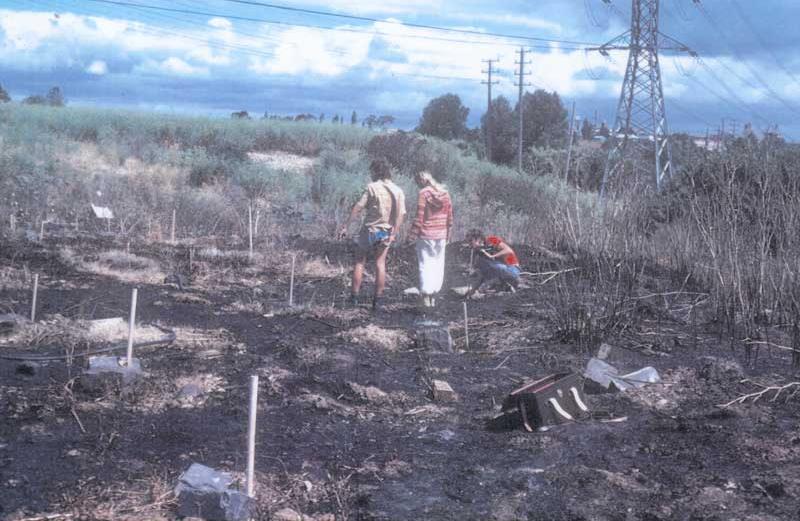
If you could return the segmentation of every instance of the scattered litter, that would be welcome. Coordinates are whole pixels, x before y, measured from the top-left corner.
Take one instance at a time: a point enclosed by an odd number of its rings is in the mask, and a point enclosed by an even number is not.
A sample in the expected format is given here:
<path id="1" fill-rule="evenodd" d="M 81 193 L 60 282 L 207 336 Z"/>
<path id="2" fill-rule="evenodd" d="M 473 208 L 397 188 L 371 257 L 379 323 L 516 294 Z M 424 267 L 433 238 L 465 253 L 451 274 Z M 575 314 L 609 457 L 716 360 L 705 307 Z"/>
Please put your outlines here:
<path id="1" fill-rule="evenodd" d="M 403 291 L 403 295 L 409 297 L 414 296 L 418 296 L 421 294 L 420 293 L 419 289 L 415 287 L 410 287 L 412 288 L 408 288 Z"/>
<path id="2" fill-rule="evenodd" d="M 624 416 L 620 417 L 612 418 L 600 420 L 601 423 L 620 423 L 624 422 L 628 420 L 628 416 Z"/>
<path id="3" fill-rule="evenodd" d="M 504 414 L 491 420 L 491 424 L 496 427 L 505 422 L 507 427 L 514 427 L 516 423 L 520 422 L 528 432 L 533 432 L 535 427 L 542 431 L 545 426 L 570 422 L 583 415 L 589 411 L 584 399 L 581 379 L 579 375 L 572 373 L 560 373 L 548 376 L 514 390 L 504 401 L 502 408 Z"/>
<path id="4" fill-rule="evenodd" d="M 597 358 L 591 358 L 588 363 L 585 371 L 584 376 L 589 384 L 587 387 L 587 392 L 595 393 L 625 391 L 632 388 L 639 388 L 651 384 L 657 383 L 662 380 L 655 368 L 649 366 L 627 374 L 621 375 L 617 368 Z"/>
<path id="5" fill-rule="evenodd" d="M 413 329 L 413 334 L 417 349 L 439 352 L 453 352 L 453 343 L 448 326 L 436 321 L 424 320 L 415 322 Z"/>
<path id="6" fill-rule="evenodd" d="M 241 492 L 229 489 L 232 479 L 227 473 L 217 471 L 201 464 L 193 463 L 179 478 L 179 482 L 175 489 L 175 494 L 178 498 L 178 515 L 182 517 L 199 517 L 211 521 L 247 521 L 251 516 L 252 499 Z"/>
<path id="7" fill-rule="evenodd" d="M 101 219 L 113 219 L 114 217 L 112 210 L 109 207 L 97 206 L 91 203 L 91 207 L 96 218 Z"/>
<path id="8" fill-rule="evenodd" d="M 604 343 L 599 347 L 596 358 L 600 359 L 601 360 L 607 360 L 612 348 L 609 344 L 605 343 Z"/>

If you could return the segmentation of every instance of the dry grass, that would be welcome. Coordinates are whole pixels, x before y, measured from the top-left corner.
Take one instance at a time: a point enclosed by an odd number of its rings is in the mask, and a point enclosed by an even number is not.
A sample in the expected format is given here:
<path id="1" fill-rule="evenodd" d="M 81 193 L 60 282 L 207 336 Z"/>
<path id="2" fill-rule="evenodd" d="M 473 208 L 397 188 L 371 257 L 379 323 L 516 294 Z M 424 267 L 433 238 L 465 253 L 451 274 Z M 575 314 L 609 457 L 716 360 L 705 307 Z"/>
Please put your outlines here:
<path id="1" fill-rule="evenodd" d="M 23 290 L 32 287 L 32 279 L 28 270 L 24 269 L 18 269 L 8 266 L 0 267 L 0 292 L 4 291 Z"/>
<path id="2" fill-rule="evenodd" d="M 50 346 L 57 346 L 73 351 L 78 348 L 88 346 L 91 340 L 86 329 L 81 322 L 68 319 L 59 315 L 55 315 L 46 320 L 41 320 L 35 323 L 27 321 L 18 323 L 17 328 L 9 335 L 0 338 L 0 349 L 4 346 L 12 346 L 16 349 L 31 349 Z"/>
<path id="3" fill-rule="evenodd" d="M 260 163 L 272 169 L 297 174 L 303 174 L 308 172 L 315 164 L 315 159 L 284 152 L 277 151 L 268 153 L 251 152 L 247 156 L 254 162 Z"/>
<path id="4" fill-rule="evenodd" d="M 61 259 L 78 270 L 117 279 L 124 282 L 131 283 L 159 284 L 163 282 L 166 275 L 155 260 L 135 255 L 119 250 L 110 250 L 94 255 L 82 256 L 70 248 L 63 248 L 60 252 Z"/>
<path id="5" fill-rule="evenodd" d="M 404 330 L 386 329 L 373 324 L 370 324 L 345 331 L 339 334 L 340 337 L 350 342 L 367 347 L 387 351 L 396 351 L 410 346 L 411 341 Z"/>

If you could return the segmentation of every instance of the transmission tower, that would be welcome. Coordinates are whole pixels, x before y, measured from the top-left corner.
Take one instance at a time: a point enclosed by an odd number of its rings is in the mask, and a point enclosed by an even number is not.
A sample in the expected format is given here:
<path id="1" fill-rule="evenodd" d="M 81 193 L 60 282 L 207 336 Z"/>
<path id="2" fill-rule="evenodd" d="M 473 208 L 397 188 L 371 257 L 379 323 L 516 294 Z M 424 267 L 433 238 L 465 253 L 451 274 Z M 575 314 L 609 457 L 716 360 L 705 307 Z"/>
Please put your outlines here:
<path id="1" fill-rule="evenodd" d="M 634 179 L 639 180 L 654 176 L 656 190 L 660 189 L 664 181 L 672 175 L 673 166 L 659 60 L 659 51 L 665 49 L 682 51 L 697 56 L 687 46 L 659 32 L 659 0 L 632 0 L 631 21 L 630 30 L 595 49 L 607 57 L 612 50 L 625 50 L 629 52 L 626 71 L 617 108 L 615 123 L 611 130 L 608 155 L 600 190 L 600 198 L 604 196 L 609 183 L 623 173 L 626 159 L 632 162 Z M 601 0 L 608 5 L 613 0 Z"/>

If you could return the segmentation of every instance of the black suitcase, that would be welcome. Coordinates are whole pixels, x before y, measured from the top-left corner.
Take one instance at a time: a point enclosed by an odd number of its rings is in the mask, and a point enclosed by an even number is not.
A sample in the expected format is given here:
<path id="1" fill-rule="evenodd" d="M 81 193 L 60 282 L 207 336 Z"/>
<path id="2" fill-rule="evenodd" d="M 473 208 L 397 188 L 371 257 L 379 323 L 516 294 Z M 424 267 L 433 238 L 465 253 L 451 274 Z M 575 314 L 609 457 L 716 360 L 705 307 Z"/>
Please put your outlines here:
<path id="1" fill-rule="evenodd" d="M 560 373 L 548 376 L 514 390 L 504 401 L 502 409 L 504 413 L 518 411 L 525 429 L 530 432 L 537 428 L 549 425 L 571 422 L 588 412 L 583 392 L 583 379 L 576 373 Z"/>

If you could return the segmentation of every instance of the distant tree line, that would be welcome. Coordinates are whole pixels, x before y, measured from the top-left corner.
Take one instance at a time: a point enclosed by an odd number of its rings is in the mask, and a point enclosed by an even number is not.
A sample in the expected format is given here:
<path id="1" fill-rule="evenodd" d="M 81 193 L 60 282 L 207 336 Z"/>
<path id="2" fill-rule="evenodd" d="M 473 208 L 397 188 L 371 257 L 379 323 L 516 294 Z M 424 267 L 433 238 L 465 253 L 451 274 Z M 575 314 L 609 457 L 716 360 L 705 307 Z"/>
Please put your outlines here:
<path id="1" fill-rule="evenodd" d="M 468 129 L 467 124 L 469 110 L 455 94 L 449 93 L 431 100 L 424 109 L 416 131 L 423 134 L 438 137 L 445 140 L 462 140 L 480 143 L 491 143 L 490 160 L 495 163 L 510 165 L 515 163 L 518 154 L 519 134 L 519 102 L 513 105 L 505 96 L 499 96 L 492 101 L 491 109 L 482 115 L 479 129 Z M 524 94 L 521 102 L 523 126 L 522 139 L 523 150 L 559 148 L 565 147 L 569 137 L 569 120 L 567 111 L 557 93 L 539 89 Z M 597 130 L 588 119 L 584 119 L 581 126 L 573 129 L 576 139 L 592 140 L 597 136 L 608 137 L 609 132 L 604 123 Z"/>
<path id="2" fill-rule="evenodd" d="M 322 113 L 317 116 L 310 113 L 301 113 L 293 116 L 289 115 L 282 116 L 265 112 L 261 118 L 263 120 L 299 121 L 326 122 L 326 114 Z M 388 115 L 382 115 L 378 116 L 371 114 L 361 121 L 361 126 L 372 129 L 377 128 L 383 129 L 393 124 L 396 120 L 394 116 Z M 249 120 L 252 119 L 248 111 L 243 111 L 231 112 L 231 119 Z M 345 124 L 345 118 L 336 113 L 329 121 L 334 124 Z M 350 125 L 357 125 L 359 122 L 357 112 L 353 111 L 350 118 Z"/>
<path id="3" fill-rule="evenodd" d="M 34 94 L 27 97 L 22 100 L 22 104 L 33 105 L 46 105 L 56 107 L 62 107 L 67 103 L 59 86 L 54 86 L 44 95 Z M 7 91 L 0 84 L 0 103 L 7 103 L 13 101 Z"/>

